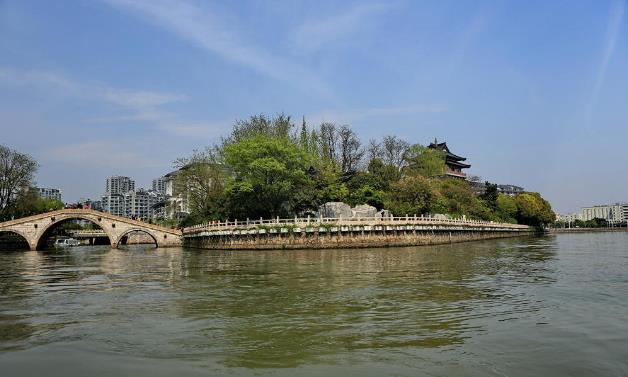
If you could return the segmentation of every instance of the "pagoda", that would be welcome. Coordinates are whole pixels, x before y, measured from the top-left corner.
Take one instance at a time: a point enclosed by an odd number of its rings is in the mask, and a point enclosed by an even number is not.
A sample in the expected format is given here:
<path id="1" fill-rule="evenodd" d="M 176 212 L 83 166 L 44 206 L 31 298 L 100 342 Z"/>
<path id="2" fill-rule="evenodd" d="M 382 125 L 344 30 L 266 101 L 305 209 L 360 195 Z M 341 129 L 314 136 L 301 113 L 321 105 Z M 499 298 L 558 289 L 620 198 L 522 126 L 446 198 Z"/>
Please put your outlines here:
<path id="1" fill-rule="evenodd" d="M 429 145 L 429 148 L 441 151 L 445 154 L 445 163 L 447 167 L 446 175 L 457 178 L 464 179 L 466 178 L 466 174 L 461 169 L 466 169 L 471 167 L 471 165 L 463 163 L 462 161 L 466 161 L 466 158 L 453 154 L 449 149 L 446 142 L 439 143 L 435 138 L 434 142 Z"/>

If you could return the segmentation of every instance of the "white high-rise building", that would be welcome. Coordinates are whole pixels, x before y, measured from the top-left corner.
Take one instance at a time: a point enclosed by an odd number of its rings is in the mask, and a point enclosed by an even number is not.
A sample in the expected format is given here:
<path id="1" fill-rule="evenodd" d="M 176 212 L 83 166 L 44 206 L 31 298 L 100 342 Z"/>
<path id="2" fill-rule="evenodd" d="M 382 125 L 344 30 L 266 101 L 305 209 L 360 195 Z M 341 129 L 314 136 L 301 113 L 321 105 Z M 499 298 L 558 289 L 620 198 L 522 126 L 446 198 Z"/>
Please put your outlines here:
<path id="1" fill-rule="evenodd" d="M 59 189 L 53 188 L 44 188 L 40 187 L 36 189 L 40 197 L 44 199 L 53 199 L 61 201 L 61 193 Z"/>
<path id="2" fill-rule="evenodd" d="M 583 221 L 587 221 L 595 219 L 595 218 L 608 220 L 611 210 L 611 205 L 597 205 L 595 206 L 582 208 L 582 217 Z"/>
<path id="3" fill-rule="evenodd" d="M 106 188 L 105 195 L 119 194 L 123 194 L 127 192 L 135 190 L 135 181 L 125 176 L 111 176 L 106 179 Z"/>
<path id="4" fill-rule="evenodd" d="M 618 203 L 613 205 L 612 204 L 609 216 L 609 220 L 615 223 L 620 223 L 624 222 L 628 220 L 628 203 Z"/>
<path id="5" fill-rule="evenodd" d="M 114 215 L 121 216 L 126 216 L 125 206 L 125 202 L 124 195 L 120 194 L 110 194 L 102 197 L 101 205 L 104 212 L 110 213 Z"/>
<path id="6" fill-rule="evenodd" d="M 158 217 L 159 206 L 157 205 L 164 202 L 165 198 L 163 194 L 151 190 L 149 191 L 140 189 L 136 191 L 131 191 L 124 194 L 125 216 L 131 218 L 145 220 L 153 219 L 153 218 Z"/>
<path id="7" fill-rule="evenodd" d="M 166 183 L 167 179 L 164 177 L 160 177 L 152 180 L 152 190 L 156 192 L 160 193 L 164 195 L 166 194 Z"/>
<path id="8" fill-rule="evenodd" d="M 164 175 L 165 190 L 165 194 L 168 201 L 168 204 L 165 215 L 168 218 L 180 219 L 183 218 L 189 214 L 189 193 L 186 191 L 181 189 L 176 183 L 177 176 L 180 174 L 181 170 L 177 170 Z"/>
<path id="9" fill-rule="evenodd" d="M 616 204 L 604 205 L 599 205 L 588 207 L 584 207 L 579 214 L 580 220 L 587 221 L 595 219 L 595 218 L 602 219 L 616 223 L 625 222 L 628 218 L 628 203 L 614 203 Z"/>

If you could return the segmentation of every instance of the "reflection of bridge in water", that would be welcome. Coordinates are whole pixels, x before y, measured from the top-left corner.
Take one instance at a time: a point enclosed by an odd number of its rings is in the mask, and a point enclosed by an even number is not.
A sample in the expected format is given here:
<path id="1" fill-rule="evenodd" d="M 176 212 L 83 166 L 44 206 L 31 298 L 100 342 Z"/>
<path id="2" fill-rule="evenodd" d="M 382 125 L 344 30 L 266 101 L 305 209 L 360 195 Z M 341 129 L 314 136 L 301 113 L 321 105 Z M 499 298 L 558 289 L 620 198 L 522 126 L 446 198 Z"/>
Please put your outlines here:
<path id="1" fill-rule="evenodd" d="M 125 241 L 131 233 L 141 232 L 151 237 L 157 247 L 181 246 L 182 242 L 180 230 L 172 229 L 131 219 L 97 211 L 85 209 L 64 209 L 0 223 L 0 233 L 8 232 L 19 235 L 27 242 L 30 249 L 35 250 L 40 249 L 45 246 L 46 240 L 55 226 L 66 221 L 76 219 L 87 220 L 99 227 L 99 230 L 80 231 L 76 233 L 79 237 L 107 237 L 112 247 L 116 247 Z"/>

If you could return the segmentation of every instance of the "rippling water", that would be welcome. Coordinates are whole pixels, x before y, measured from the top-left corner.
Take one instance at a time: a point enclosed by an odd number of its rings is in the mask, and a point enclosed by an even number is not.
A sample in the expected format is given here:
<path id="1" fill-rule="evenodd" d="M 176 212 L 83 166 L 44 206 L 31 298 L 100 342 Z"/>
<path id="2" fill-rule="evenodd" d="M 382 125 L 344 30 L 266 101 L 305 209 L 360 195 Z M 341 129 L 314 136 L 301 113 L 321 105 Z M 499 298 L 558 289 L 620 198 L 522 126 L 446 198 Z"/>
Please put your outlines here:
<path id="1" fill-rule="evenodd" d="M 312 376 L 628 376 L 628 233 L 606 234 L 576 234 L 479 242 L 430 247 L 352 250 L 257 251 L 208 251 L 176 248 L 111 250 L 107 247 L 83 247 L 60 252 L 0 252 L 0 376 L 172 376 L 245 375 Z"/>

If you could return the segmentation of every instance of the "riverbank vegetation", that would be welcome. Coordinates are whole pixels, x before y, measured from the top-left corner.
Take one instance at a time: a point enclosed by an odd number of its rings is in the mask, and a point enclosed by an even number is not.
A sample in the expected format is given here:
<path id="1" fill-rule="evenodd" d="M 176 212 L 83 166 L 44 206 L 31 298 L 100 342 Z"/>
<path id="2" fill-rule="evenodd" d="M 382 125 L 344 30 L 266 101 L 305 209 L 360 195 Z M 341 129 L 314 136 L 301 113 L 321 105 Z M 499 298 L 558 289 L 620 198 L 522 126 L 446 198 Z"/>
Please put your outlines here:
<path id="1" fill-rule="evenodd" d="M 527 192 L 511 197 L 499 193 L 496 185 L 486 183 L 485 193 L 477 197 L 466 180 L 445 177 L 446 168 L 444 155 L 439 151 L 391 135 L 364 144 L 350 126 L 325 123 L 313 128 L 303 120 L 299 126 L 295 126 L 290 117 L 282 114 L 273 117 L 258 115 L 235 123 L 231 132 L 217 144 L 175 162 L 180 171 L 176 183 L 178 191 L 183 193 L 189 201 L 190 213 L 182 225 L 189 225 L 212 220 L 306 216 L 314 213 L 321 204 L 332 201 L 342 201 L 351 205 L 368 204 L 380 209 L 388 209 L 395 215 L 447 214 L 456 217 L 525 224 L 539 226 L 553 222 L 555 217 L 550 205 L 540 194 Z"/>
<path id="2" fill-rule="evenodd" d="M 38 166 L 37 162 L 30 156 L 0 145 L 0 221 L 4 221 L 17 218 L 43 213 L 51 210 L 60 209 L 64 207 L 63 203 L 57 200 L 41 198 L 32 188 L 34 185 L 34 176 L 37 170 Z"/>
<path id="3" fill-rule="evenodd" d="M 594 219 L 584 221 L 577 219 L 571 223 L 563 221 L 558 221 L 551 225 L 555 228 L 599 228 L 618 227 L 625 226 L 625 221 L 623 225 L 622 222 L 610 222 L 608 220 L 601 218 L 592 218 Z"/>

